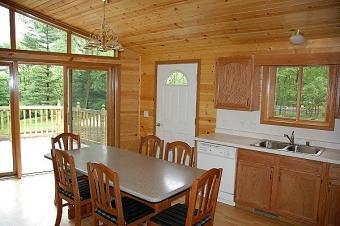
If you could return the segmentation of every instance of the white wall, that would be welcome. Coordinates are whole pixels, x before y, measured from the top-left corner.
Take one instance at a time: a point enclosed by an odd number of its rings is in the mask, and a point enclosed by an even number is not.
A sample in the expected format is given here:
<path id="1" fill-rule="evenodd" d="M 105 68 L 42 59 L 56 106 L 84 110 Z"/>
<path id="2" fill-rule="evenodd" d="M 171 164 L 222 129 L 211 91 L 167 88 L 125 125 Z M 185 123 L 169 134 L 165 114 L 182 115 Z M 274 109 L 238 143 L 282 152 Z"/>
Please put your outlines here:
<path id="1" fill-rule="evenodd" d="M 340 119 L 337 119 L 335 125 L 335 130 L 331 131 L 308 129 L 299 128 L 291 127 L 279 126 L 260 124 L 260 111 L 251 112 L 228 110 L 222 110 L 218 109 L 217 112 L 216 126 L 215 133 L 225 133 L 243 136 L 245 136 L 263 139 L 269 139 L 282 140 L 287 139 L 283 137 L 284 133 L 289 134 L 294 130 L 295 132 L 295 139 L 296 143 L 303 144 L 307 141 L 310 141 L 311 145 L 332 148 L 340 149 Z"/>

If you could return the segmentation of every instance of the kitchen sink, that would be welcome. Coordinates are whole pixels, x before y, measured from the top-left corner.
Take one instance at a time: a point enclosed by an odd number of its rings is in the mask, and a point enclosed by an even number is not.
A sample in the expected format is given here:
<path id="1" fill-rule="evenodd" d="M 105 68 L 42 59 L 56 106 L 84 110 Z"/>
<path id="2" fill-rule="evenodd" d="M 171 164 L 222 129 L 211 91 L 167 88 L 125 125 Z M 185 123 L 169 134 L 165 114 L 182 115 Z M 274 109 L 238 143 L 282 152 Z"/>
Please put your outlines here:
<path id="1" fill-rule="evenodd" d="M 260 141 L 253 146 L 255 146 L 267 148 L 272 149 L 282 149 L 290 145 L 289 143 L 282 142 L 270 140 L 262 140 Z"/>
<path id="2" fill-rule="evenodd" d="M 283 142 L 270 140 L 260 140 L 260 141 L 254 144 L 252 144 L 252 146 L 261 147 L 275 150 L 280 151 L 294 152 L 296 153 L 309 155 L 318 156 L 322 154 L 323 149 L 318 147 L 303 145 L 293 145 L 287 142 Z"/>
<path id="3" fill-rule="evenodd" d="M 314 155 L 320 155 L 322 151 L 323 150 L 317 147 L 302 145 L 291 145 L 286 147 L 285 146 L 284 150 L 290 151 L 298 153 Z"/>

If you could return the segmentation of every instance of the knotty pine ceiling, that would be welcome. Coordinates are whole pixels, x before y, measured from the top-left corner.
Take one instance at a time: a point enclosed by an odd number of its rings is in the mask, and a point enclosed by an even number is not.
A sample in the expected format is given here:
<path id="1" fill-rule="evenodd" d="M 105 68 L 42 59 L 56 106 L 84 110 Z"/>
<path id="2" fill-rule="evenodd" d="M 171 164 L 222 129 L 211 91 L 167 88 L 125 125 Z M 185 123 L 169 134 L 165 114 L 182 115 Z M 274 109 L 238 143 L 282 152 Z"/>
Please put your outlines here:
<path id="1" fill-rule="evenodd" d="M 334 0 L 111 0 L 107 8 L 107 20 L 119 36 L 121 41 L 126 48 L 142 53 L 148 54 L 156 52 L 192 49 L 209 48 L 213 46 L 238 46 L 244 44 L 253 44 L 258 43 L 288 41 L 291 29 L 300 29 L 307 39 L 316 39 L 340 37 L 340 0 Z M 102 0 L 13 0 L 12 1 L 61 21 L 90 32 L 100 27 L 102 19 Z"/>

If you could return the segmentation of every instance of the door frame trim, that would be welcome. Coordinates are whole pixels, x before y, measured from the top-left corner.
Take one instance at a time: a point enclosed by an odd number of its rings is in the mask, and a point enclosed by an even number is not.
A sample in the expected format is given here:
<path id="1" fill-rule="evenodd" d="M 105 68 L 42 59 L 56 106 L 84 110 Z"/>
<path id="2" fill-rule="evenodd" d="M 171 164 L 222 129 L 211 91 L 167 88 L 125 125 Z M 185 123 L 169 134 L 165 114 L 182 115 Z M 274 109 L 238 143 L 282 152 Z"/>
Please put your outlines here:
<path id="1" fill-rule="evenodd" d="M 159 65 L 170 64 L 188 64 L 192 63 L 193 64 L 197 63 L 197 67 L 196 92 L 196 100 L 195 127 L 195 136 L 198 136 L 199 132 L 199 104 L 200 96 L 199 98 L 200 88 L 201 68 L 201 60 L 199 59 L 188 59 L 186 60 L 175 60 L 159 61 L 155 61 L 155 71 L 154 88 L 155 86 L 154 93 L 155 93 L 154 100 L 154 109 L 153 118 L 154 116 L 153 125 L 153 134 L 156 135 L 156 123 L 157 103 L 157 91 L 158 71 L 158 67 Z"/>

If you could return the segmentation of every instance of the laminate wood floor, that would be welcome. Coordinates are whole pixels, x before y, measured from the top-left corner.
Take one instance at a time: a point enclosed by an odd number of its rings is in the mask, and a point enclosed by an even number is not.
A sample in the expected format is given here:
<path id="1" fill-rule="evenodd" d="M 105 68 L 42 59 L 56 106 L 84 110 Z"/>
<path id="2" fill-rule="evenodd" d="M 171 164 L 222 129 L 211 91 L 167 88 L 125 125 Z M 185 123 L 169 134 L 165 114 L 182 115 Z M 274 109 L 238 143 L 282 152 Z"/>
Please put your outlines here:
<path id="1" fill-rule="evenodd" d="M 54 225 L 56 214 L 56 208 L 53 203 L 54 195 L 54 180 L 52 172 L 38 175 L 24 176 L 21 180 L 15 179 L 0 179 L 0 226 L 50 226 Z M 219 203 L 216 209 L 215 222 L 215 226 L 261 226 L 266 225 L 270 226 L 283 225 L 290 225 L 278 221 L 259 216 L 243 210 Z M 65 206 L 63 214 L 61 225 L 66 226 L 74 225 L 73 221 L 68 220 L 67 215 L 67 209 Z M 88 217 L 82 221 L 82 225 L 87 226 L 92 225 L 92 218 Z"/>

